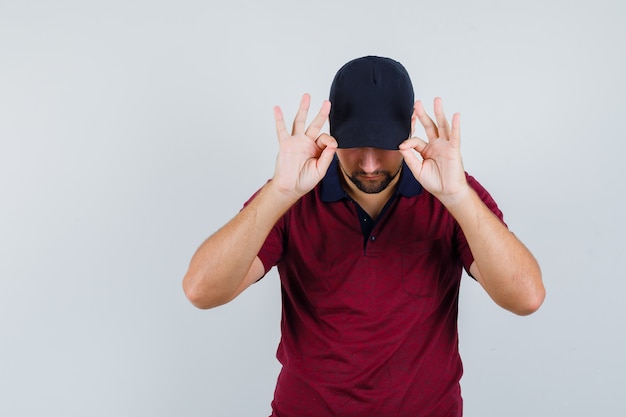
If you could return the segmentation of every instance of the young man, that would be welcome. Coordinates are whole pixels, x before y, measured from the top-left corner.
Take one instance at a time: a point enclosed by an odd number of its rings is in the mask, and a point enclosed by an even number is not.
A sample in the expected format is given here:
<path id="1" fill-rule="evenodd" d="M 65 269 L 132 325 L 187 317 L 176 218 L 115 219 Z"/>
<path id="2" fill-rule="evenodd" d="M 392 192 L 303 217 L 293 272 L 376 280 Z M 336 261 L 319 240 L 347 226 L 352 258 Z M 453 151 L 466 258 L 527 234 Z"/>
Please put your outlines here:
<path id="1" fill-rule="evenodd" d="M 198 308 L 210 308 L 229 302 L 277 264 L 280 275 L 283 301 L 282 336 L 277 356 L 282 365 L 272 406 L 275 417 L 332 416 L 462 416 L 462 402 L 459 383 L 462 372 L 457 335 L 458 290 L 463 267 L 477 280 L 497 304 L 517 314 L 528 315 L 540 307 L 545 295 L 540 269 L 533 256 L 507 228 L 493 199 L 463 168 L 460 152 L 460 115 L 455 113 L 449 125 L 438 97 L 434 102 L 435 122 L 425 112 L 421 101 L 413 102 L 413 88 L 408 74 L 402 64 L 387 58 L 369 56 L 350 61 L 336 73 L 329 96 L 310 125 L 305 127 L 310 98 L 304 94 L 290 135 L 279 107 L 274 108 L 279 147 L 274 176 L 229 223 L 206 240 L 195 253 L 183 282 L 186 295 Z M 418 119 L 426 131 L 427 141 L 411 136 Z M 331 134 L 319 134 L 329 118 Z"/>

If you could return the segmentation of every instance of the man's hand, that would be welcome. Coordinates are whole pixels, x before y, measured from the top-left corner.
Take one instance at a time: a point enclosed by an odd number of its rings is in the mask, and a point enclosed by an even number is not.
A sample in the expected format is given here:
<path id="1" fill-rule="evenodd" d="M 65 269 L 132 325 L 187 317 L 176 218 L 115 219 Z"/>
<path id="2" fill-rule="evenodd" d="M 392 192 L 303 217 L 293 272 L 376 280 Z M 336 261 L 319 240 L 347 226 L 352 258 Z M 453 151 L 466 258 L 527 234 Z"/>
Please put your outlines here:
<path id="1" fill-rule="evenodd" d="M 399 149 L 413 174 L 423 187 L 441 201 L 459 224 L 466 238 L 474 258 L 469 270 L 497 304 L 517 314 L 526 315 L 536 311 L 544 300 L 545 294 L 539 266 L 530 252 L 504 225 L 489 209 L 467 183 L 460 153 L 460 117 L 458 113 L 453 115 L 450 127 L 443 112 L 441 98 L 435 98 L 434 105 L 436 124 L 425 112 L 421 102 L 416 101 L 412 124 L 418 119 L 425 130 L 429 142 L 413 137 L 400 144 Z"/>
<path id="2" fill-rule="evenodd" d="M 279 145 L 279 149 L 274 176 L 272 180 L 273 185 L 280 191 L 287 194 L 291 197 L 297 199 L 311 190 L 324 176 L 333 158 L 337 145 L 336 139 L 327 134 L 319 134 L 322 128 L 328 119 L 331 105 L 328 100 L 324 101 L 318 114 L 305 130 L 305 126 L 311 98 L 308 94 L 304 94 L 294 121 L 291 134 L 288 133 L 280 106 L 274 107 L 274 115 Z"/>
<path id="3" fill-rule="evenodd" d="M 444 205 L 452 204 L 469 189 L 466 179 L 460 151 L 460 114 L 454 113 L 450 127 L 443 111 L 441 98 L 436 97 L 434 101 L 434 111 L 437 124 L 430 118 L 425 111 L 421 101 L 416 101 L 412 123 L 414 129 L 416 119 L 420 121 L 425 130 L 429 142 L 427 142 L 417 137 L 410 138 L 399 145 L 399 149 L 412 173 L 425 189 L 438 198 Z"/>

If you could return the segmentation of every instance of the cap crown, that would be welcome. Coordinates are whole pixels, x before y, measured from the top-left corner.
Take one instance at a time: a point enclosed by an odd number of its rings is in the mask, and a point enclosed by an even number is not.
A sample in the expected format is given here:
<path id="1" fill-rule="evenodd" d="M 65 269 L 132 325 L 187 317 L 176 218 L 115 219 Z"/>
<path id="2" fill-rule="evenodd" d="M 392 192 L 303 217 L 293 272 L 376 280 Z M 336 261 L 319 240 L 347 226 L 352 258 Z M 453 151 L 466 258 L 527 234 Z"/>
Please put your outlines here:
<path id="1" fill-rule="evenodd" d="M 337 140 L 340 148 L 364 147 L 374 147 L 386 149 L 398 149 L 398 145 L 410 136 L 411 118 L 413 112 L 414 96 L 411 80 L 405 68 L 400 63 L 389 58 L 369 56 L 349 61 L 337 72 L 332 83 L 329 98 L 332 103 L 330 117 L 330 132 Z"/>

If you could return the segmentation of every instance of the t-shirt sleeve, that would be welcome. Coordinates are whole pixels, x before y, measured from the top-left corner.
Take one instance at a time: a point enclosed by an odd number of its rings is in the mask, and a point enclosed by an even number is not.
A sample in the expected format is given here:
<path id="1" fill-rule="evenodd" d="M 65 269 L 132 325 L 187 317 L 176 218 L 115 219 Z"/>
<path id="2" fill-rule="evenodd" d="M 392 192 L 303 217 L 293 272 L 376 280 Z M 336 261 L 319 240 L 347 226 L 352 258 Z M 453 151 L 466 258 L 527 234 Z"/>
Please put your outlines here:
<path id="1" fill-rule="evenodd" d="M 257 255 L 263 264 L 265 270 L 264 275 L 268 273 L 270 269 L 278 263 L 282 256 L 283 251 L 284 233 L 284 215 L 273 227 Z M 259 194 L 260 188 L 249 200 L 245 202 L 243 207 L 245 207 Z"/>
<path id="2" fill-rule="evenodd" d="M 476 179 L 469 175 L 466 175 L 469 185 L 474 189 L 481 199 L 487 206 L 500 220 L 505 226 L 507 226 L 503 218 L 503 214 L 492 197 L 488 192 Z M 470 250 L 467 240 L 458 224 L 456 224 L 456 237 L 458 245 L 457 247 L 463 265 L 468 275 L 470 267 L 474 261 L 474 257 Z"/>

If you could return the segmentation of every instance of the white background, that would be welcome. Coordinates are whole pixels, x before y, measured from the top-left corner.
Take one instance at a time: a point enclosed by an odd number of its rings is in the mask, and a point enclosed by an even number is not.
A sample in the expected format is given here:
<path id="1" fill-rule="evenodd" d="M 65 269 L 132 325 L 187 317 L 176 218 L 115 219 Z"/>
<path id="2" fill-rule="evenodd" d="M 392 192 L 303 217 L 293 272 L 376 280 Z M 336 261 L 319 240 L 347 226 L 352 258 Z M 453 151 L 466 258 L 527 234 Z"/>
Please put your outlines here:
<path id="1" fill-rule="evenodd" d="M 622 0 L 430 1 L 252 1 L 147 0 L 65 1 L 0 0 L 0 416 L 268 416 L 278 365 L 274 356 L 279 336 L 280 301 L 278 279 L 274 271 L 231 304 L 209 311 L 196 310 L 184 297 L 180 283 L 191 255 L 202 241 L 234 215 L 249 196 L 271 176 L 277 148 L 271 108 L 278 103 L 291 119 L 302 93 L 310 92 L 316 108 L 326 96 L 335 71 L 348 60 L 370 53 L 400 60 L 412 76 L 416 94 L 431 110 L 434 96 L 442 96 L 447 113 L 461 112 L 464 165 L 496 198 L 511 229 L 530 247 L 542 265 L 548 295 L 542 310 L 529 317 L 517 317 L 495 306 L 472 279 L 463 278 L 460 312 L 460 338 L 466 373 L 462 381 L 466 416 L 622 416 L 626 343 L 624 304 L 624 150 L 626 7 Z"/>

